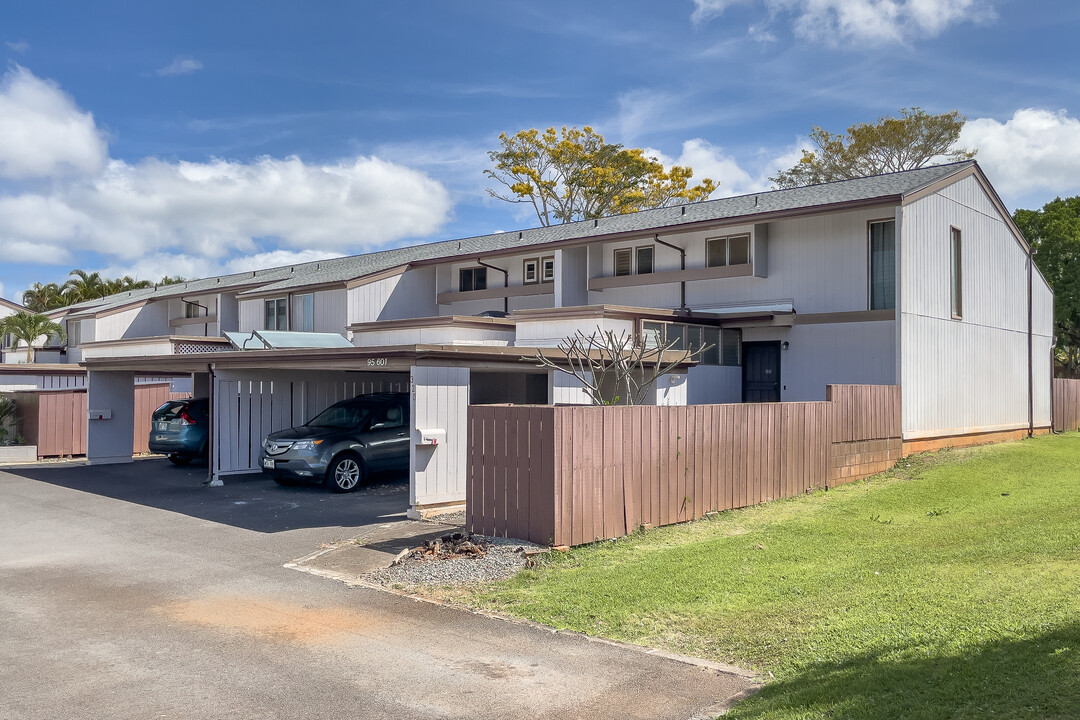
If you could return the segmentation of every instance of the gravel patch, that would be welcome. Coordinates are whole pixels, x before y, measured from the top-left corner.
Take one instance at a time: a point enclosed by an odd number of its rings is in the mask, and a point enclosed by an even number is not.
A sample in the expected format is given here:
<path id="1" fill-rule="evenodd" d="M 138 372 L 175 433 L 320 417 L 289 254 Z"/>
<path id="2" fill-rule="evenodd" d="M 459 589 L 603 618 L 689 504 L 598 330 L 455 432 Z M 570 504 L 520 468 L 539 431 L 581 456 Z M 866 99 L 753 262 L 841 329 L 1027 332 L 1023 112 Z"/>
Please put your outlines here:
<path id="1" fill-rule="evenodd" d="M 430 518 L 425 519 L 422 521 L 434 524 L 454 525 L 463 527 L 466 522 L 466 514 L 464 509 L 458 511 L 436 515 Z"/>
<path id="2" fill-rule="evenodd" d="M 485 557 L 476 558 L 423 559 L 409 558 L 394 566 L 377 570 L 362 576 L 367 581 L 399 589 L 411 589 L 469 585 L 507 579 L 526 566 L 526 551 L 545 550 L 542 546 L 513 539 L 481 536 L 477 535 L 476 539 L 488 545 Z"/>

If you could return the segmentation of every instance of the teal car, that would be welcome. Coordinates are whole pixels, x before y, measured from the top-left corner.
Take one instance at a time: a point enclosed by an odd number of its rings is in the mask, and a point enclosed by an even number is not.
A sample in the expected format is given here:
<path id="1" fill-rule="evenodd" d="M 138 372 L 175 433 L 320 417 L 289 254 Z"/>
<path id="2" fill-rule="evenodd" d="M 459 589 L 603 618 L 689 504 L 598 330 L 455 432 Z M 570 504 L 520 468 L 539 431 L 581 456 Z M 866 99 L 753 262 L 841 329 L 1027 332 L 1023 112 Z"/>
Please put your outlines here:
<path id="1" fill-rule="evenodd" d="M 207 455 L 209 432 L 209 401 L 206 397 L 201 399 L 172 400 L 165 403 L 155 410 L 152 417 L 149 439 L 149 450 L 156 453 L 165 454 L 172 463 L 179 466 L 186 465 L 196 458 L 205 459 Z"/>

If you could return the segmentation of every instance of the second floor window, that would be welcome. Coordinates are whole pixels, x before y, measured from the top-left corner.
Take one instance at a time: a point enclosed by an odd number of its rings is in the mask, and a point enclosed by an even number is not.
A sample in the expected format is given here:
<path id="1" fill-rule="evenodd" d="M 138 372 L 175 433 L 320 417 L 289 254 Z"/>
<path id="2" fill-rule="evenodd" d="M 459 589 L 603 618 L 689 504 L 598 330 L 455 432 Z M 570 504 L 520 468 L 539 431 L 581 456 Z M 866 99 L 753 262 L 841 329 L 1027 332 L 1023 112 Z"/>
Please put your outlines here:
<path id="1" fill-rule="evenodd" d="M 539 282 L 539 260 L 534 258 L 523 260 L 523 284 L 535 284 Z"/>
<path id="2" fill-rule="evenodd" d="M 870 310 L 886 310 L 895 308 L 895 220 L 889 220 L 878 222 L 871 222 L 869 228 L 869 280 Z"/>
<path id="3" fill-rule="evenodd" d="M 555 278 L 555 257 L 546 257 L 541 259 L 541 282 L 554 282 Z"/>
<path id="4" fill-rule="evenodd" d="M 288 324 L 286 298 L 276 298 L 264 300 L 265 320 L 264 329 L 269 330 L 288 330 Z"/>
<path id="5" fill-rule="evenodd" d="M 459 290 L 463 292 L 475 290 L 481 290 L 486 289 L 486 276 L 487 268 L 483 267 L 476 267 L 474 268 L 462 268 L 459 272 Z"/>
<path id="6" fill-rule="evenodd" d="M 750 263 L 750 236 L 746 234 L 734 236 L 708 239 L 706 243 L 706 267 L 722 267 L 732 265 L 741 265 Z"/>
<path id="7" fill-rule="evenodd" d="M 202 316 L 201 309 L 197 304 L 189 302 L 185 302 L 185 313 L 184 318 L 196 318 Z"/>
<path id="8" fill-rule="evenodd" d="M 297 295 L 293 297 L 293 325 L 292 330 L 303 332 L 312 332 L 315 330 L 314 325 L 314 293 L 307 293 L 305 294 Z"/>
<path id="9" fill-rule="evenodd" d="M 653 272 L 653 264 L 654 250 L 653 246 L 645 246 L 636 248 L 636 270 L 637 274 L 647 274 Z"/>
<path id="10" fill-rule="evenodd" d="M 635 274 L 648 274 L 653 272 L 654 247 L 650 245 L 633 248 L 622 248 L 614 250 L 613 260 L 614 258 L 613 275 L 617 277 Z"/>

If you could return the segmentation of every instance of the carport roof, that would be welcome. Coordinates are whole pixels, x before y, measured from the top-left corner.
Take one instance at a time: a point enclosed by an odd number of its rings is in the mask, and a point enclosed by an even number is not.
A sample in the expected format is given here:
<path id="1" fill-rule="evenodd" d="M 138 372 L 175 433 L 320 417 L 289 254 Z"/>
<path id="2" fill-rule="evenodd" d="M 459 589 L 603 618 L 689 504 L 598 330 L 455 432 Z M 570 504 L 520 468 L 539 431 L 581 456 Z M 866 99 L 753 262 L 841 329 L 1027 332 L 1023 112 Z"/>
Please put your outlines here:
<path id="1" fill-rule="evenodd" d="M 525 368 L 527 362 L 536 365 L 535 356 L 538 351 L 556 362 L 565 361 L 567 355 L 556 348 L 442 345 L 397 345 L 377 347 L 232 351 L 186 355 L 165 355 L 138 357 L 95 358 L 83 361 L 88 371 L 116 371 L 177 373 L 206 372 L 211 365 L 216 370 L 313 370 L 387 372 L 403 372 L 415 365 L 444 365 L 474 367 L 488 367 L 495 366 Z M 676 361 L 681 352 L 665 353 L 665 361 Z M 683 370 L 697 363 L 687 360 L 672 369 Z"/>

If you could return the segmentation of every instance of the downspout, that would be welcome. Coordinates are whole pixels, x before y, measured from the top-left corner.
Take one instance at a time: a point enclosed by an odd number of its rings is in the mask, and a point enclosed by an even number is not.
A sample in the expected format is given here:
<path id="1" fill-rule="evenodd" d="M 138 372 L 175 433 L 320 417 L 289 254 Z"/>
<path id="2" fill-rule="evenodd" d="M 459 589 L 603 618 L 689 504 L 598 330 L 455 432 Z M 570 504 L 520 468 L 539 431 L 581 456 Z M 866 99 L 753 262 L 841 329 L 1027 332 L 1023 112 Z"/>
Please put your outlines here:
<path id="1" fill-rule="evenodd" d="M 1050 434 L 1059 434 L 1056 429 L 1055 420 L 1054 385 L 1056 367 L 1055 362 L 1056 334 L 1051 339 L 1049 357 L 1050 399 L 1051 397 L 1050 408 Z"/>
<path id="2" fill-rule="evenodd" d="M 481 266 L 487 268 L 501 272 L 504 274 L 504 288 L 508 288 L 508 277 L 509 273 L 508 270 L 494 266 L 477 259 L 477 263 Z M 509 297 L 504 295 L 504 313 L 509 314 Z"/>
<path id="3" fill-rule="evenodd" d="M 681 270 L 685 271 L 686 267 L 686 252 L 685 248 L 660 240 L 658 234 L 654 234 L 654 241 L 659 244 L 678 251 L 681 256 Z M 684 279 L 680 283 L 680 310 L 687 313 L 686 298 L 686 283 Z"/>
<path id="4" fill-rule="evenodd" d="M 1028 326 L 1027 331 L 1028 353 L 1028 425 L 1028 437 L 1034 437 L 1033 392 L 1033 311 L 1032 307 L 1033 287 L 1033 257 L 1035 250 L 1029 246 L 1028 257 L 1027 297 L 1028 301 Z"/>
<path id="5" fill-rule="evenodd" d="M 205 312 L 205 317 L 209 317 L 209 308 L 205 306 L 198 302 L 189 301 L 185 297 L 181 296 L 181 301 L 188 304 L 191 304 L 203 309 Z M 204 323 L 204 337 L 208 336 L 208 323 Z"/>
<path id="6" fill-rule="evenodd" d="M 214 430 L 215 432 L 215 424 L 214 420 L 215 412 L 215 372 L 213 364 L 208 364 L 209 381 L 208 404 L 208 440 L 207 451 L 208 473 L 207 484 L 212 487 L 218 487 L 223 486 L 223 482 L 219 479 L 215 479 L 213 470 L 214 468 L 216 452 Z"/>

